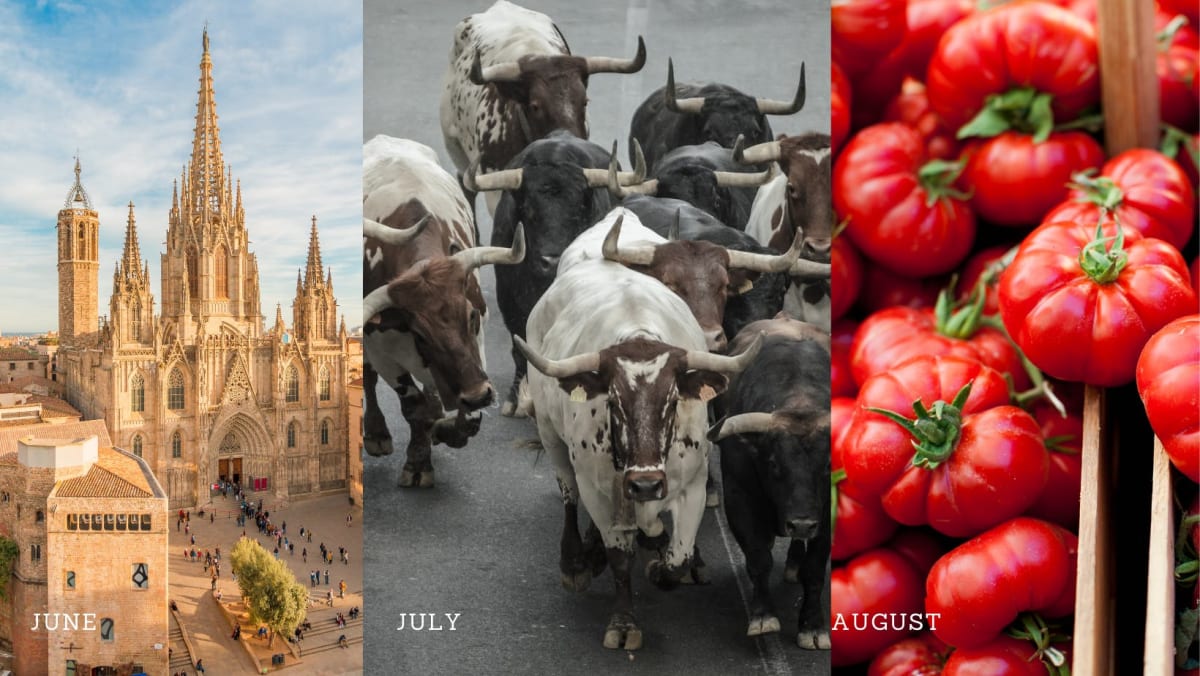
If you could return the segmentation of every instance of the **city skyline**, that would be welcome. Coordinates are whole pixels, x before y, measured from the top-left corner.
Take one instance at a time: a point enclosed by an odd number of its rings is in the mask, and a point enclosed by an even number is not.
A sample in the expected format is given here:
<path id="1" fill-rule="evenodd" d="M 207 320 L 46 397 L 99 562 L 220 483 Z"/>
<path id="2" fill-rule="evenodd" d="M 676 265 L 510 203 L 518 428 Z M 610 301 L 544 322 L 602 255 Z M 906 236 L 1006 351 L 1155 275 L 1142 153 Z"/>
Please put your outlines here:
<path id="1" fill-rule="evenodd" d="M 207 24 L 214 66 L 217 111 L 228 164 L 243 182 L 247 226 L 262 275 L 262 313 L 269 326 L 279 303 L 290 320 L 296 272 L 304 267 L 312 215 L 317 217 L 326 269 L 332 269 L 337 300 L 349 326 L 357 325 L 359 270 L 361 145 L 353 142 L 361 135 L 361 19 L 355 12 L 339 12 L 319 3 L 299 3 L 289 10 L 293 20 L 281 25 L 269 8 L 186 1 L 165 9 L 153 3 L 98 7 L 52 2 L 24 6 L 0 1 L 0 52 L 7 68 L 0 75 L 0 113 L 7 122 L 0 136 L 6 157 L 0 189 L 0 235 L 12 264 L 5 265 L 11 296 L 0 311 L 0 333 L 9 334 L 57 330 L 55 216 L 71 186 L 76 152 L 81 160 L 83 184 L 100 216 L 100 309 L 106 315 L 111 276 L 122 246 L 129 201 L 134 203 L 139 232 L 155 290 L 159 285 L 172 184 L 190 155 L 202 31 Z M 161 297 L 155 296 L 155 314 L 161 312 Z"/>

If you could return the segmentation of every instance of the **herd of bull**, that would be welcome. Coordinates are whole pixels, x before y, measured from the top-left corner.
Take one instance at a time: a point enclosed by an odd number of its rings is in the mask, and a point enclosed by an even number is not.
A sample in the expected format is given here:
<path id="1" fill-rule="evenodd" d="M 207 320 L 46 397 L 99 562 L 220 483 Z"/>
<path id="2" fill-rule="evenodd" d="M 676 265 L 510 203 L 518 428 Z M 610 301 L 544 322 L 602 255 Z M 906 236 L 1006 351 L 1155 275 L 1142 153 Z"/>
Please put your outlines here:
<path id="1" fill-rule="evenodd" d="M 562 585 L 581 591 L 608 566 L 613 571 L 617 599 L 603 641 L 606 648 L 638 649 L 643 641 L 631 600 L 630 571 L 638 546 L 657 552 L 645 572 L 661 588 L 705 580 L 696 535 L 706 507 L 718 503 L 707 476 L 711 443 L 720 444 L 724 506 L 754 586 L 748 635 L 781 631 L 768 591 L 774 538 L 790 538 L 785 577 L 802 585 L 797 643 L 805 649 L 829 649 L 829 613 L 821 606 L 830 546 L 829 433 L 829 257 L 832 220 L 828 134 L 773 138 L 766 116 L 795 114 L 805 103 L 804 70 L 792 102 L 754 98 L 723 84 L 674 84 L 674 74 L 639 107 L 632 121 L 629 145 L 633 170 L 622 172 L 615 154 L 587 140 L 586 85 L 592 73 L 636 73 L 646 62 L 641 38 L 634 59 L 573 56 L 550 18 L 502 0 L 457 24 L 441 105 L 443 137 L 459 176 L 444 171 L 432 149 L 412 141 L 377 135 L 364 148 L 364 247 L 365 449 L 374 456 L 392 453 L 391 438 L 374 396 L 378 376 L 397 392 L 410 435 L 400 486 L 433 486 L 432 446 L 462 447 L 480 429 L 481 411 L 497 397 L 485 371 L 483 333 L 487 311 L 477 271 L 481 265 L 496 264 L 497 303 L 512 338 L 515 377 L 500 409 L 505 416 L 533 416 L 541 444 L 553 462 L 566 512 L 559 559 Z M 494 223 L 490 246 L 479 246 L 472 204 L 483 191 Z M 579 502 L 591 520 L 580 534 Z"/>

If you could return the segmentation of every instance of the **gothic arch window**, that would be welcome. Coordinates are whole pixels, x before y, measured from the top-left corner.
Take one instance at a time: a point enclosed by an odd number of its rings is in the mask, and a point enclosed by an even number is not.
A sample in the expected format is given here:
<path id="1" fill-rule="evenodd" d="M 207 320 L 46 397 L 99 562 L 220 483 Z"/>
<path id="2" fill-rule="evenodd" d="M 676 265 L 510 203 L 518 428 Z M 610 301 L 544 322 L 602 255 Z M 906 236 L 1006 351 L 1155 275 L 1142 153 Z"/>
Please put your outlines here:
<path id="1" fill-rule="evenodd" d="M 197 252 L 193 249 L 188 249 L 186 256 L 186 264 L 188 279 L 188 287 L 190 298 L 195 299 L 199 297 L 198 288 L 199 277 L 197 261 Z"/>
<path id="2" fill-rule="evenodd" d="M 184 395 L 184 380 L 181 372 L 177 366 L 170 373 L 168 379 L 168 409 L 173 410 L 179 410 L 183 409 L 185 404 Z"/>
<path id="3" fill-rule="evenodd" d="M 173 432 L 171 439 L 171 452 L 172 458 L 181 458 L 182 454 L 182 441 L 180 431 Z"/>
<path id="4" fill-rule="evenodd" d="M 215 273 L 215 297 L 220 298 L 228 298 L 228 278 L 227 271 L 228 267 L 227 252 L 224 245 L 218 245 L 214 253 Z"/>
<path id="5" fill-rule="evenodd" d="M 330 424 L 328 418 L 322 421 L 320 428 L 320 445 L 325 446 L 329 445 L 330 431 Z"/>
<path id="6" fill-rule="evenodd" d="M 296 448 L 297 425 L 294 421 L 289 423 L 286 434 L 286 438 L 287 448 Z"/>
<path id="7" fill-rule="evenodd" d="M 130 337 L 135 340 L 140 340 L 142 323 L 140 301 L 135 298 L 131 303 L 130 309 L 131 313 L 130 330 Z"/>
<path id="8" fill-rule="evenodd" d="M 289 366 L 286 371 L 285 390 L 285 401 L 291 403 L 299 402 L 299 378 L 298 371 L 295 366 Z"/>
<path id="9" fill-rule="evenodd" d="M 326 367 L 322 366 L 319 375 L 319 399 L 322 401 L 329 401 L 331 397 L 331 386 L 329 370 Z"/>
<path id="10" fill-rule="evenodd" d="M 139 373 L 135 373 L 131 380 L 130 391 L 131 410 L 134 412 L 144 412 L 145 389 L 143 376 Z"/>
<path id="11" fill-rule="evenodd" d="M 138 457 L 143 457 L 143 441 L 141 435 L 134 435 L 132 442 L 132 452 Z"/>

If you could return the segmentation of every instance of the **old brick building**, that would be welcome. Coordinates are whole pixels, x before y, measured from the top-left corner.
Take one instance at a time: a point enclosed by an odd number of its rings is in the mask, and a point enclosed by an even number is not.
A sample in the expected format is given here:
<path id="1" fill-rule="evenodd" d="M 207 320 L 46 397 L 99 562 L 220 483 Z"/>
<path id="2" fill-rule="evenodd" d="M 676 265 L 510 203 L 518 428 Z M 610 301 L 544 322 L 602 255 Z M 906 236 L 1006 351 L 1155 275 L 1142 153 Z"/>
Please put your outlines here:
<path id="1" fill-rule="evenodd" d="M 103 418 L 114 443 L 144 458 L 169 495 L 171 508 L 196 506 L 208 500 L 210 486 L 221 478 L 268 490 L 276 499 L 346 489 L 348 468 L 347 334 L 334 299 L 331 276 L 323 269 L 316 218 L 312 217 L 305 268 L 298 274 L 290 328 L 277 306 L 272 327 L 266 328 L 261 310 L 258 262 L 250 247 L 240 181 L 234 180 L 222 157 L 208 36 L 204 33 L 191 159 L 176 184 L 168 219 L 161 262 L 160 313 L 155 313 L 148 265 L 141 257 L 133 203 L 129 204 L 123 253 L 116 265 L 107 320 L 97 321 L 98 265 L 96 239 L 100 224 L 83 184 L 78 161 L 75 167 L 75 181 L 58 216 L 60 331 L 57 372 L 68 400 L 88 418 Z"/>
<path id="2" fill-rule="evenodd" d="M 0 604 L 0 643 L 12 648 L 16 674 L 68 674 L 167 673 L 168 656 L 164 641 L 167 634 L 167 496 L 143 459 L 112 447 L 102 421 L 59 422 L 62 418 L 51 418 L 0 427 L 0 535 L 16 543 L 17 555 L 7 590 L 7 603 Z"/>

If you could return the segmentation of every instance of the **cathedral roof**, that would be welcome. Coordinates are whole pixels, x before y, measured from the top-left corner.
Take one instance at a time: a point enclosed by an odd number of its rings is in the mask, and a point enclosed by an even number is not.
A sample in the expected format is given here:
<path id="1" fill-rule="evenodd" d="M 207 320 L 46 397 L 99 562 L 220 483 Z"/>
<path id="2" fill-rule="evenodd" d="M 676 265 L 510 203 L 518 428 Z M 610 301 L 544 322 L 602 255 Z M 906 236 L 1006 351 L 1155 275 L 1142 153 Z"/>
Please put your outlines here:
<path id="1" fill-rule="evenodd" d="M 48 423 L 34 423 L 4 428 L 0 428 L 0 464 L 15 464 L 17 456 L 17 441 L 32 434 L 52 434 L 56 438 L 84 438 L 97 435 L 100 447 L 111 447 L 111 441 L 103 420 L 88 420 L 58 424 Z"/>
<path id="2" fill-rule="evenodd" d="M 139 464 L 136 460 L 111 448 L 100 447 L 98 460 L 85 475 L 59 482 L 54 492 L 54 497 L 101 497 L 124 498 L 144 498 L 153 497 L 154 493 Z"/>

